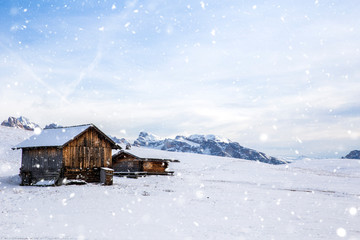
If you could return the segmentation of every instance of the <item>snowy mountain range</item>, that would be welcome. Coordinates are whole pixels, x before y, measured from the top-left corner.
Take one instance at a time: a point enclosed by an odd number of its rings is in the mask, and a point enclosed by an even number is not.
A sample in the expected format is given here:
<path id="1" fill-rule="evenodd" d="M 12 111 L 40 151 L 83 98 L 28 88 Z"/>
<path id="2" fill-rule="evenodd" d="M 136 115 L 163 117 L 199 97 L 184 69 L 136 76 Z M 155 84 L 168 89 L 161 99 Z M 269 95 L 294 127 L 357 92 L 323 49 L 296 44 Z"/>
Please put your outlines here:
<path id="1" fill-rule="evenodd" d="M 191 135 L 187 137 L 185 136 L 177 136 L 173 139 L 169 138 L 162 138 L 150 133 L 144 132 L 140 132 L 138 138 L 134 141 L 133 145 L 138 146 L 174 152 L 184 152 L 220 156 L 237 158 L 262 162 L 272 164 L 283 164 L 287 162 L 284 160 L 280 160 L 274 157 L 269 156 L 264 153 L 248 148 L 242 146 L 238 143 L 225 138 L 221 138 L 214 135 Z M 27 118 L 21 115 L 19 118 L 11 117 L 1 123 L 2 126 L 17 128 L 33 131 L 36 128 L 41 128 L 37 123 L 32 122 Z M 131 146 L 130 142 L 123 138 L 119 138 L 112 136 L 110 136 L 113 141 L 121 145 Z M 360 159 L 360 151 L 355 150 L 342 158 L 356 159 Z M 45 129 L 57 128 L 62 126 L 56 123 L 52 123 L 45 126 Z"/>
<path id="2" fill-rule="evenodd" d="M 18 117 L 20 118 L 10 117 L 6 120 L 5 120 L 0 124 L 3 126 L 18 128 L 32 131 L 36 128 L 40 128 L 41 127 L 37 124 L 32 122 L 27 118 L 22 116 Z"/>
<path id="3" fill-rule="evenodd" d="M 190 135 L 189 137 L 183 136 L 176 136 L 175 139 L 166 138 L 164 139 L 152 134 L 145 132 L 140 132 L 139 137 L 135 140 L 133 145 L 138 146 L 169 151 L 178 152 L 185 152 L 218 156 L 238 158 L 242 159 L 258 161 L 271 164 L 284 164 L 285 162 L 278 159 L 252 149 L 246 148 L 242 146 L 238 143 L 230 140 L 213 135 Z"/>

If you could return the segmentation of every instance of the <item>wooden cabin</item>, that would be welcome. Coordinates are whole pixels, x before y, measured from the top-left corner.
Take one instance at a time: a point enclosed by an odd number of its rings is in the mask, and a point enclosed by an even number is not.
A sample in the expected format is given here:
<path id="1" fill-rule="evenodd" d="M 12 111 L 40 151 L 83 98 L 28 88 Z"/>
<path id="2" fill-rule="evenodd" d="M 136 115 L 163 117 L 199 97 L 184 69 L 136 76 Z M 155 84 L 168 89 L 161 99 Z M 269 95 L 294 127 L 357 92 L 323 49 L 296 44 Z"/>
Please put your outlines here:
<path id="1" fill-rule="evenodd" d="M 100 182 L 100 167 L 112 167 L 112 149 L 122 149 L 117 144 L 93 124 L 82 125 L 43 130 L 40 135 L 34 135 L 30 138 L 17 145 L 12 149 L 22 149 L 22 159 L 20 171 L 21 181 L 21 185 L 31 185 L 41 183 L 57 184 L 61 185 L 64 179 L 75 180 L 82 180 L 88 182 Z"/>
<path id="2" fill-rule="evenodd" d="M 127 173 L 144 173 L 144 175 L 166 175 L 173 174 L 173 171 L 168 171 L 169 162 L 180 162 L 177 160 L 171 159 L 154 156 L 157 154 L 151 154 L 151 150 L 147 149 L 143 149 L 135 151 L 136 150 L 122 150 L 112 156 L 113 162 L 112 166 L 116 175 L 127 175 Z"/>

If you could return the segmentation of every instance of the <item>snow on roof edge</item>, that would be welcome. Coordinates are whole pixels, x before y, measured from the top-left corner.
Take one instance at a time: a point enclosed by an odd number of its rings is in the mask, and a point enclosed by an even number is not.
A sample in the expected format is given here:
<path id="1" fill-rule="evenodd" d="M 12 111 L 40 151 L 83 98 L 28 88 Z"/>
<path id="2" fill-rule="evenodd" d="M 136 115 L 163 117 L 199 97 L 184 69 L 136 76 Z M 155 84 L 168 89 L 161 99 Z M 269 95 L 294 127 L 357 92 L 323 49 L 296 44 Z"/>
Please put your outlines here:
<path id="1" fill-rule="evenodd" d="M 144 160 L 158 160 L 172 162 L 181 162 L 177 159 L 172 158 L 168 156 L 167 155 L 168 151 L 159 150 L 155 149 L 139 147 L 130 148 L 132 149 L 125 150 L 121 150 L 114 154 L 113 153 L 113 157 L 116 156 L 117 156 L 123 153 L 128 154 L 139 159 Z"/>
<path id="2" fill-rule="evenodd" d="M 104 135 L 106 139 L 112 143 L 116 148 L 114 149 L 121 149 L 110 137 L 99 129 L 94 124 L 90 123 L 91 124 L 86 124 L 71 126 L 53 128 L 49 129 L 45 129 L 38 135 L 34 135 L 18 144 L 12 148 L 13 150 L 25 148 L 48 147 L 62 147 L 72 140 L 76 138 L 89 128 L 92 127 L 100 133 Z"/>

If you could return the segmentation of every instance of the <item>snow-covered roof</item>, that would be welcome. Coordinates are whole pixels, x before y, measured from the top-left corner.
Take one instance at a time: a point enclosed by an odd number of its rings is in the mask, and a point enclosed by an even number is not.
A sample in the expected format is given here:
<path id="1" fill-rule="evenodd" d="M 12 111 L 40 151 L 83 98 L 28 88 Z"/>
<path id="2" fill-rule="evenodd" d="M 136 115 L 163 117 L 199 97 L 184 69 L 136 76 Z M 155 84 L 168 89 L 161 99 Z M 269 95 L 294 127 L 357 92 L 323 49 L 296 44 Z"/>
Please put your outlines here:
<path id="1" fill-rule="evenodd" d="M 142 147 L 136 147 L 132 146 L 131 149 L 121 150 L 120 152 L 116 153 L 116 155 L 119 154 L 123 152 L 128 153 L 136 157 L 143 159 L 149 159 L 153 160 L 154 159 L 170 161 L 179 161 L 171 157 L 171 152 L 153 149 Z"/>
<path id="2" fill-rule="evenodd" d="M 65 127 L 50 129 L 44 129 L 40 134 L 36 135 L 36 134 L 32 136 L 28 139 L 15 146 L 13 149 L 27 148 L 38 147 L 58 147 L 63 146 L 67 143 L 75 138 L 90 127 L 96 127 L 92 124 L 85 124 L 87 125 L 82 125 L 70 127 Z M 113 141 L 110 138 L 109 141 Z"/>

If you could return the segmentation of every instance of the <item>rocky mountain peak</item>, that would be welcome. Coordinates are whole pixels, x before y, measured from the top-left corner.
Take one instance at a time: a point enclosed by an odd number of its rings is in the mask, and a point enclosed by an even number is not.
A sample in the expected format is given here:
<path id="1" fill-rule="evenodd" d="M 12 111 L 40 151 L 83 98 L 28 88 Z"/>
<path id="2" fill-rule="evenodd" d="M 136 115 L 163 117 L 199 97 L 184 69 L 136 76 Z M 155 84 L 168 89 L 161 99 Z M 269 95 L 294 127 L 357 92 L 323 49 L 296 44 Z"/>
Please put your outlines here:
<path id="1" fill-rule="evenodd" d="M 47 125 L 46 125 L 44 129 L 50 129 L 60 128 L 64 127 L 56 123 L 52 123 Z"/>
<path id="2" fill-rule="evenodd" d="M 142 131 L 139 134 L 138 138 L 135 140 L 133 145 L 138 146 L 147 146 L 155 144 L 156 146 L 159 142 L 163 142 L 164 140 L 158 136 L 157 136 L 153 134 Z"/>
<path id="3" fill-rule="evenodd" d="M 6 120 L 5 120 L 0 124 L 3 126 L 10 127 L 19 128 L 32 131 L 36 128 L 40 128 L 41 127 L 37 124 L 32 122 L 27 118 L 23 116 L 18 117 L 20 118 L 10 117 Z"/>

